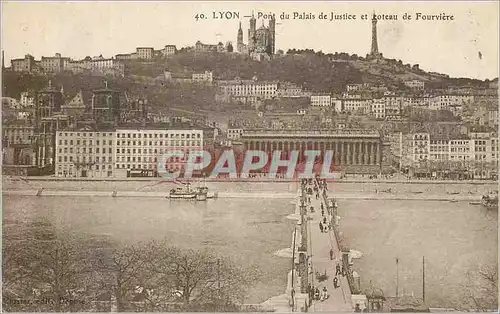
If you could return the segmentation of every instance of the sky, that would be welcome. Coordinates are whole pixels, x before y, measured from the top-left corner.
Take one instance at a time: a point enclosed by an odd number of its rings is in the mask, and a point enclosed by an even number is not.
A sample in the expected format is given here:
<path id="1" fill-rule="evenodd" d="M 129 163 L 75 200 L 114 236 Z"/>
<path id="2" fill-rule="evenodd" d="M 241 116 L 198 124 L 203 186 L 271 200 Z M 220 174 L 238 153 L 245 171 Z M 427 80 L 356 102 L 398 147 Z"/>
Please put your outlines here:
<path id="1" fill-rule="evenodd" d="M 468 77 L 482 79 L 498 77 L 499 16 L 499 2 L 458 2 L 454 1 L 438 2 L 342 2 L 338 1 L 308 2 L 295 2 L 287 1 L 265 2 L 222 1 L 214 2 L 96 2 L 14 2 L 2 1 L 2 31 L 1 44 L 5 54 L 6 66 L 10 66 L 10 59 L 19 58 L 30 52 L 37 60 L 42 56 L 52 56 L 57 52 L 74 59 L 80 59 L 86 56 L 98 56 L 111 57 L 119 53 L 129 53 L 142 46 L 160 49 L 171 43 L 178 47 L 191 46 L 198 40 L 204 43 L 232 42 L 235 47 L 238 25 L 241 20 L 244 36 L 244 42 L 248 41 L 249 14 L 274 13 L 276 17 L 276 49 L 282 49 L 286 52 L 289 48 L 321 50 L 326 53 L 343 52 L 364 56 L 371 51 L 371 20 L 361 20 L 362 14 L 396 14 L 399 20 L 378 20 L 378 49 L 388 58 L 401 59 L 404 63 L 419 64 L 421 69 L 447 74 L 453 77 Z M 442 14 L 453 15 L 454 20 L 429 21 L 415 20 L 417 13 L 436 15 Z M 226 11 L 239 13 L 240 19 L 215 19 L 212 14 Z M 356 20 L 328 21 L 330 13 L 356 15 Z M 316 19 L 293 19 L 293 12 L 314 14 Z M 257 27 L 268 24 L 268 19 L 257 19 Z M 328 20 L 318 19 L 321 11 L 328 16 Z M 291 19 L 280 19 L 282 13 L 289 14 Z M 411 16 L 413 20 L 402 20 L 405 13 Z M 196 20 L 202 13 L 206 18 Z"/>

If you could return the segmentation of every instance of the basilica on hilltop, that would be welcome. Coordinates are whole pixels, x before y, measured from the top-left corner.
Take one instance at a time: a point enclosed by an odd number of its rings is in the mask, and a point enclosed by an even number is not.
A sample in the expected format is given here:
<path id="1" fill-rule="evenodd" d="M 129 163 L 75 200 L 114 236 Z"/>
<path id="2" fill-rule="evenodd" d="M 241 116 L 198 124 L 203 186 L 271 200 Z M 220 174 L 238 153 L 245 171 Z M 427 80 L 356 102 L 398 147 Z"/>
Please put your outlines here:
<path id="1" fill-rule="evenodd" d="M 268 59 L 275 54 L 275 29 L 276 21 L 273 16 L 269 21 L 269 26 L 265 27 L 263 21 L 261 26 L 256 30 L 256 20 L 253 13 L 250 19 L 250 27 L 248 30 L 248 44 L 244 44 L 243 39 L 243 31 L 240 21 L 237 38 L 237 52 L 248 54 L 257 59 Z"/>

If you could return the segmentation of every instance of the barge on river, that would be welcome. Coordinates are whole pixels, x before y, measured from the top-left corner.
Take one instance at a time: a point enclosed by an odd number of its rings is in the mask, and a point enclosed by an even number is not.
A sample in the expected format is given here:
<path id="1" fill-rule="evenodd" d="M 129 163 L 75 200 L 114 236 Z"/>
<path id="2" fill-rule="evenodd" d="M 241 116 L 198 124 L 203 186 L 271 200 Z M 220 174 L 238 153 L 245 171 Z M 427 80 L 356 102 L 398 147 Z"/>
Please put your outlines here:
<path id="1" fill-rule="evenodd" d="M 180 187 L 170 190 L 169 195 L 165 198 L 170 199 L 184 199 L 189 200 L 204 201 L 208 199 L 212 199 L 218 196 L 216 192 L 209 192 L 207 187 L 199 187 L 191 188 L 191 183 L 187 182 L 184 187 Z"/>

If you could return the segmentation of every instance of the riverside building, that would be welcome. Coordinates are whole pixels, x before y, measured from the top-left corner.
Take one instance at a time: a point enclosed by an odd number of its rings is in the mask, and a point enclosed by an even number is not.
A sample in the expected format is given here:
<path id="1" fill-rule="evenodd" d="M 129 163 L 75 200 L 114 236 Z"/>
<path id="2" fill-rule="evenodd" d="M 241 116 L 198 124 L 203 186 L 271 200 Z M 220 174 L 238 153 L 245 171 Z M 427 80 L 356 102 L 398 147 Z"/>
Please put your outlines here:
<path id="1" fill-rule="evenodd" d="M 115 130 L 105 131 L 92 131 L 88 130 L 72 131 L 58 131 L 56 138 L 57 151 L 55 176 L 62 177 L 94 177 L 98 178 L 109 177 L 146 176 L 156 176 L 158 159 L 163 155 L 173 151 L 181 151 L 187 155 L 190 151 L 199 151 L 205 149 L 204 144 L 210 140 L 204 141 L 204 135 L 209 137 L 210 133 L 202 129 L 167 129 L 163 128 L 133 129 L 120 128 Z M 184 168 L 187 161 L 186 157 L 176 157 L 167 161 L 166 169 L 170 171 L 176 171 Z"/>
<path id="2" fill-rule="evenodd" d="M 368 130 L 358 130 L 345 129 L 341 130 L 244 130 L 240 140 L 243 144 L 245 150 L 261 150 L 271 153 L 276 150 L 283 150 L 287 156 L 287 152 L 294 151 L 299 151 L 299 162 L 304 162 L 307 158 L 302 154 L 306 150 L 320 150 L 320 159 L 325 155 L 325 151 L 329 150 L 333 152 L 333 158 L 332 162 L 336 171 L 340 171 L 345 173 L 376 174 L 390 172 L 390 167 L 387 157 L 390 151 L 390 145 L 384 141 L 379 132 Z"/>

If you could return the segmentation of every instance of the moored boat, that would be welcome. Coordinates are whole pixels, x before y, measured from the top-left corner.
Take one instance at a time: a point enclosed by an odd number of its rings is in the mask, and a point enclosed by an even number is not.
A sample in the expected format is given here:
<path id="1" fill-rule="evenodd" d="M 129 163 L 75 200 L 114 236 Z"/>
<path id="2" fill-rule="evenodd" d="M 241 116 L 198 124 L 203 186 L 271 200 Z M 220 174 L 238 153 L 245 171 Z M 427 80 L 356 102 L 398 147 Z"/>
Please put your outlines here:
<path id="1" fill-rule="evenodd" d="M 191 188 L 191 184 L 189 182 L 183 183 L 186 187 L 179 187 L 175 189 L 170 190 L 169 196 L 165 198 L 172 199 L 193 199 L 199 201 L 204 201 L 208 199 L 217 198 L 217 192 L 209 192 L 207 187 L 199 187 Z"/>
<path id="2" fill-rule="evenodd" d="M 187 182 L 184 187 L 178 187 L 174 189 L 171 189 L 167 198 L 172 199 L 196 199 L 197 195 L 197 191 L 192 189 L 191 190 L 190 184 L 191 183 Z"/>

